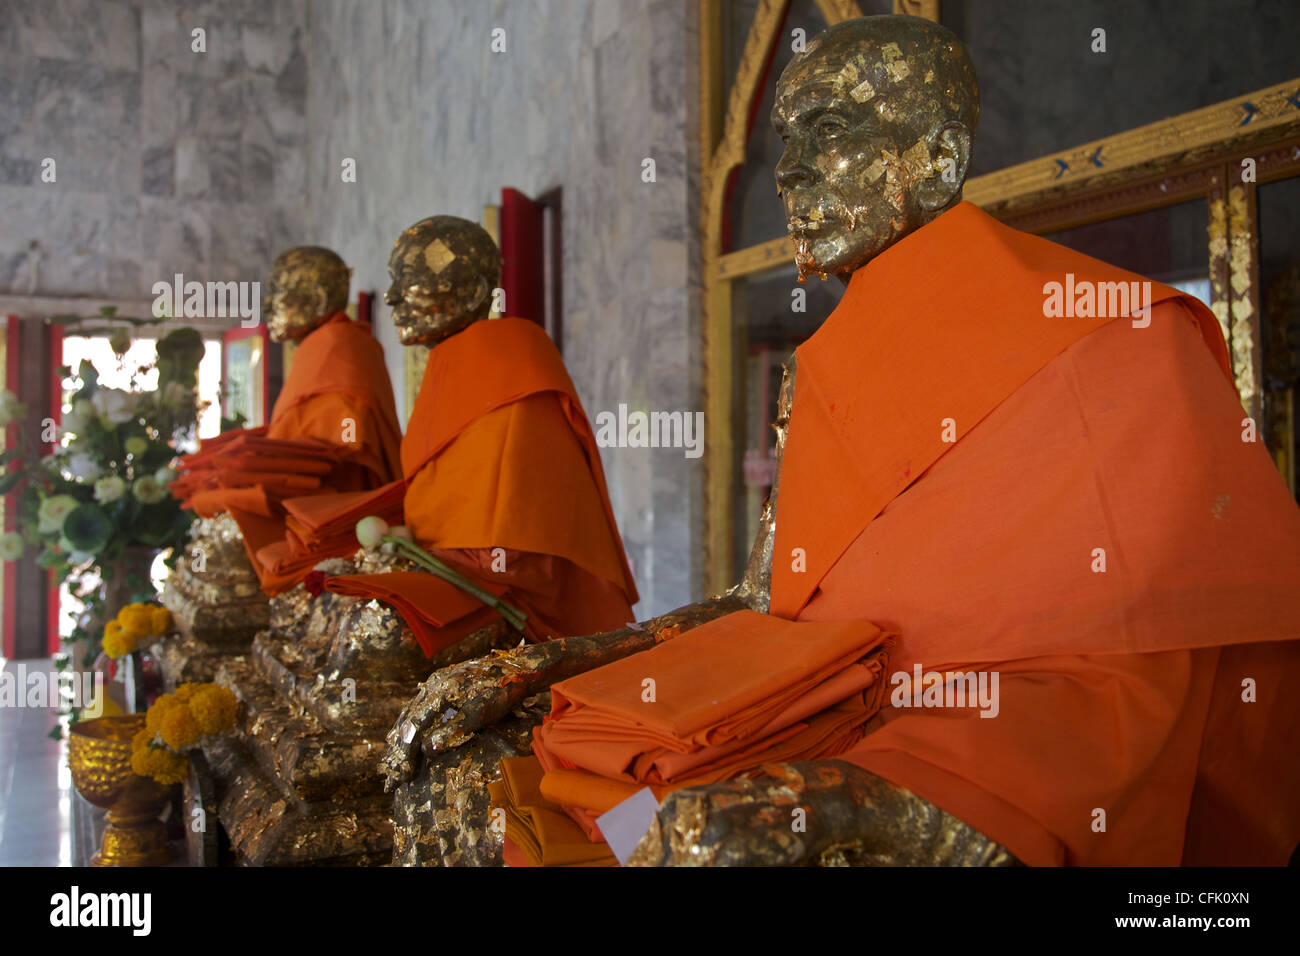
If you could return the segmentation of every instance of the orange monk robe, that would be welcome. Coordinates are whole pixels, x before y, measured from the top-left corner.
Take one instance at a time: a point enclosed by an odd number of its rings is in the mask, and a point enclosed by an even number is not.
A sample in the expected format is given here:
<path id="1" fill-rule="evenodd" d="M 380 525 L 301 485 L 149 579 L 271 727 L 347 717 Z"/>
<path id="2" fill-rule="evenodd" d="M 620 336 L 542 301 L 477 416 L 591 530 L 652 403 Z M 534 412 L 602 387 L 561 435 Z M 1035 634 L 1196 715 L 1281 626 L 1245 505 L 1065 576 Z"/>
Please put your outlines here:
<path id="1" fill-rule="evenodd" d="M 204 517 L 227 510 L 238 523 L 255 570 L 264 578 L 267 570 L 255 557 L 259 549 L 285 535 L 283 498 L 328 489 L 342 491 L 371 489 L 393 479 L 399 472 L 400 431 L 391 386 L 380 345 L 366 327 L 339 313 L 311 332 L 297 347 L 291 369 L 266 426 L 228 433 L 204 442 L 200 451 L 181 460 L 182 475 L 172 487 L 173 493 Z"/>
<path id="2" fill-rule="evenodd" d="M 419 544 L 528 613 L 528 636 L 534 639 L 599 632 L 626 624 L 638 595 L 611 510 L 595 438 L 557 350 L 540 326 L 522 319 L 505 318 L 475 323 L 433 349 L 401 449 L 405 487 L 404 520 Z M 496 613 L 443 580 L 422 572 L 331 577 L 325 586 L 334 592 L 381 599 L 395 606 L 430 656 L 495 618 Z M 356 502 L 341 503 L 332 513 L 327 501 L 301 510 L 301 528 L 333 542 L 354 534 L 355 517 L 363 510 Z"/>
<path id="3" fill-rule="evenodd" d="M 982 831 L 1029 864 L 1285 863 L 1300 837 L 1300 771 L 1292 750 L 1300 714 L 1300 514 L 1261 443 L 1253 440 L 1229 377 L 1223 338 L 1207 308 L 1154 283 L 1149 320 L 1044 317 L 1045 283 L 1136 280 L 1135 276 L 999 224 L 963 203 L 859 269 L 834 314 L 798 352 L 795 403 L 781 470 L 771 612 L 804 620 L 864 618 L 899 634 L 890 673 L 981 671 L 998 676 L 996 716 L 926 706 L 923 691 L 897 682 L 878 719 L 845 758 L 913 791 Z M 803 547 L 807 571 L 796 572 L 788 555 Z M 947 418 L 956 429 L 956 443 L 942 441 Z"/>

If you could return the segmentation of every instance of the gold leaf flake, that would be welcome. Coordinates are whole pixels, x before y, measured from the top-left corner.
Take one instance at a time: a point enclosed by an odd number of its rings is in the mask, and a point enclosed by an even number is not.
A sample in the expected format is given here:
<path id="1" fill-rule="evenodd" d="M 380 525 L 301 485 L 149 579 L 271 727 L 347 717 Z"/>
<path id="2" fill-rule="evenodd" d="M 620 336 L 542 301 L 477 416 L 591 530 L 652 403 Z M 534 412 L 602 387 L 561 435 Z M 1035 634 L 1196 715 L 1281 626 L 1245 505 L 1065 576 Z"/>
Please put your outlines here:
<path id="1" fill-rule="evenodd" d="M 430 243 L 424 250 L 424 260 L 431 270 L 436 274 L 441 272 L 456 260 L 456 254 L 439 238 Z"/>

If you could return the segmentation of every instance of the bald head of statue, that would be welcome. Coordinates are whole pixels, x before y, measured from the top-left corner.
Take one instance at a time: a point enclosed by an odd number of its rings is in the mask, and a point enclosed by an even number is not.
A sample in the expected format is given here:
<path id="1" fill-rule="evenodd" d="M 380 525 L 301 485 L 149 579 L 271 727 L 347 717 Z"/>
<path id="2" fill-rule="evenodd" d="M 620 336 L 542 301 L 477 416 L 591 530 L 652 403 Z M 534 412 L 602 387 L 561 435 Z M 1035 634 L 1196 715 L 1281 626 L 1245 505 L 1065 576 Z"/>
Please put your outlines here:
<path id="1" fill-rule="evenodd" d="M 962 43 L 949 30 L 925 18 L 894 15 L 850 19 L 825 30 L 788 64 L 778 81 L 771 121 L 786 146 L 776 169 L 777 191 L 784 203 L 801 280 L 808 273 L 847 279 L 857 269 L 897 241 L 960 202 L 979 114 L 978 86 L 974 68 Z"/>
<path id="2" fill-rule="evenodd" d="M 284 251 L 275 260 L 267 287 L 265 313 L 270 338 L 274 341 L 299 341 L 329 318 L 345 309 L 348 302 L 351 270 L 337 253 L 320 246 L 301 246 Z"/>
<path id="3" fill-rule="evenodd" d="M 389 260 L 389 273 L 393 281 L 385 296 L 386 303 L 393 307 L 393 318 L 402 344 L 432 346 L 462 330 L 472 323 L 487 318 L 492 307 L 493 291 L 500 283 L 502 262 L 497 245 L 484 229 L 472 221 L 452 216 L 433 216 L 420 221 L 406 229 L 398 239 Z"/>

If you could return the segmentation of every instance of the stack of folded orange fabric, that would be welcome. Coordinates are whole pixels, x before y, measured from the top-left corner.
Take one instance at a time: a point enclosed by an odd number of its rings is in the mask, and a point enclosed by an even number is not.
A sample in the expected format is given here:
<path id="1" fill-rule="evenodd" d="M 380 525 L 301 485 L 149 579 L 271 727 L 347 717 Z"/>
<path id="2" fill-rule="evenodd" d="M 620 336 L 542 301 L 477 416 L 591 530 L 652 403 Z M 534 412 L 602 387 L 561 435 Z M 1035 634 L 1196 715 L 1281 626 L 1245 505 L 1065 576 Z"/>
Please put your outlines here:
<path id="1" fill-rule="evenodd" d="M 831 758 L 846 751 L 861 737 L 865 725 L 878 709 L 887 687 L 882 675 L 887 657 L 887 635 L 866 621 L 796 622 L 743 610 L 705 624 L 652 649 L 552 686 L 552 712 L 534 734 L 534 756 L 544 774 L 539 784 L 540 796 L 562 808 L 594 844 L 603 841 L 595 819 L 648 785 L 659 799 L 674 790 L 729 779 L 771 763 Z"/>
<path id="2" fill-rule="evenodd" d="M 488 785 L 493 807 L 504 810 L 506 847 L 505 862 L 513 866 L 611 866 L 617 863 L 607 845 L 589 841 L 580 827 L 557 805 L 545 798 L 539 790 L 543 772 L 535 757 L 506 758 L 501 761 L 502 778 Z"/>
<path id="3" fill-rule="evenodd" d="M 338 467 L 337 452 L 324 442 L 313 439 L 275 439 L 266 437 L 262 428 L 228 433 L 205 441 L 201 450 L 182 459 L 183 474 L 169 487 L 173 494 L 198 513 L 207 516 L 235 507 L 266 517 L 275 514 L 271 500 L 318 491 L 324 486 L 324 478 Z"/>
<path id="4" fill-rule="evenodd" d="M 328 558 L 349 556 L 359 549 L 355 525 L 364 517 L 378 515 L 391 524 L 401 523 L 405 483 L 400 479 L 370 491 L 334 493 L 287 498 L 282 503 L 285 514 L 284 533 L 281 538 L 259 548 L 256 553 L 257 561 L 263 570 L 262 581 L 264 589 L 273 595 L 293 586 L 318 563 Z"/>

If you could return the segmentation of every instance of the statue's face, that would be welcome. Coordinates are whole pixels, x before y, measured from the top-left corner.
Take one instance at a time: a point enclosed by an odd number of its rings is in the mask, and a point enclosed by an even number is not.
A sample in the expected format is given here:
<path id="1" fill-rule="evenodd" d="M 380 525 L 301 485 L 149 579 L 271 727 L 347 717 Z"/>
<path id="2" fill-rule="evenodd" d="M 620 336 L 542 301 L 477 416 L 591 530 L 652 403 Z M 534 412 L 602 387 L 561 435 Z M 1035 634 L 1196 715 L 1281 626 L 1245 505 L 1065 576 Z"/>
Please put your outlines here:
<path id="1" fill-rule="evenodd" d="M 302 339 L 324 321 L 319 304 L 319 296 L 311 294 L 310 290 L 304 290 L 276 281 L 274 274 L 269 282 L 264 310 L 270 338 L 276 342 Z"/>
<path id="2" fill-rule="evenodd" d="M 272 341 L 300 340 L 347 305 L 350 271 L 334 253 L 313 246 L 289 250 L 278 257 L 268 281 L 263 312 Z"/>
<path id="3" fill-rule="evenodd" d="M 500 270 L 499 255 L 487 235 L 473 223 L 448 217 L 434 217 L 406 230 L 397 242 L 389 261 L 389 273 L 392 280 L 384 301 L 393 308 L 393 319 L 402 345 L 435 345 L 477 321 L 487 318 L 491 308 L 492 292 Z"/>
<path id="4" fill-rule="evenodd" d="M 776 169 L 777 190 L 785 205 L 789 232 L 796 245 L 796 261 L 800 274 L 848 275 L 926 221 L 931 199 L 917 196 L 941 175 L 939 133 L 944 123 L 929 85 L 935 83 L 934 70 L 919 76 L 920 68 L 893 42 L 835 50 L 811 48 L 804 57 L 792 61 L 778 84 L 772 120 L 786 147 Z M 961 191 L 959 180 L 945 191 L 944 202 Z"/>

